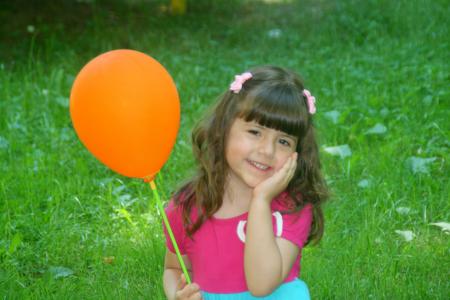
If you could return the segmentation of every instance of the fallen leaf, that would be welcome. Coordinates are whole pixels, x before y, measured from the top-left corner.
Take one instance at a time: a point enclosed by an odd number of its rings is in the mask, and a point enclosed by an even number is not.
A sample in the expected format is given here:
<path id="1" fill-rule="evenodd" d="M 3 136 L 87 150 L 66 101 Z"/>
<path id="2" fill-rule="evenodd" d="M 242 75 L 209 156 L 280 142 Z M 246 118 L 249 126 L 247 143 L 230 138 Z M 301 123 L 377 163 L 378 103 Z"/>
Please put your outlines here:
<path id="1" fill-rule="evenodd" d="M 9 147 L 9 143 L 7 139 L 1 136 L 0 137 L 0 149 L 7 149 Z"/>
<path id="2" fill-rule="evenodd" d="M 390 111 L 388 110 L 390 109 L 384 108 L 380 110 L 381 117 L 382 116 L 384 117 L 388 115 Z"/>
<path id="3" fill-rule="evenodd" d="M 103 263 L 108 264 L 112 264 L 114 262 L 115 258 L 114 256 L 108 256 L 103 258 Z"/>
<path id="4" fill-rule="evenodd" d="M 128 194 L 123 194 L 118 197 L 118 201 L 123 205 L 125 206 L 129 206 L 130 198 L 131 200 L 132 196 Z"/>
<path id="5" fill-rule="evenodd" d="M 383 124 L 379 123 L 376 124 L 376 125 L 365 132 L 365 134 L 382 134 L 386 133 L 387 129 Z"/>
<path id="6" fill-rule="evenodd" d="M 415 236 L 415 234 L 411 231 L 408 230 L 404 231 L 399 230 L 395 230 L 396 233 L 402 236 L 405 240 L 405 241 L 409 242 L 412 241 Z"/>
<path id="7" fill-rule="evenodd" d="M 430 95 L 426 95 L 428 96 L 425 96 L 422 100 L 423 103 L 428 106 L 429 105 L 432 103 L 433 97 Z"/>
<path id="8" fill-rule="evenodd" d="M 366 188 L 370 186 L 370 181 L 366 179 L 361 180 L 358 184 L 358 187 L 362 188 Z"/>
<path id="9" fill-rule="evenodd" d="M 410 212 L 410 208 L 406 207 L 399 207 L 395 209 L 397 210 L 396 211 L 400 214 L 405 215 L 409 213 Z"/>
<path id="10" fill-rule="evenodd" d="M 331 111 L 324 113 L 324 116 L 329 119 L 335 124 L 337 124 L 340 116 L 340 112 L 338 111 L 335 110 Z"/>
<path id="11" fill-rule="evenodd" d="M 351 156 L 352 154 L 350 147 L 346 144 L 345 145 L 341 145 L 332 147 L 324 147 L 325 152 L 326 152 L 334 156 L 338 156 L 342 159 L 346 157 Z"/>
<path id="12" fill-rule="evenodd" d="M 272 29 L 267 32 L 267 35 L 271 38 L 279 38 L 282 34 L 282 30 L 278 29 Z"/>
<path id="13" fill-rule="evenodd" d="M 29 33 L 33 33 L 35 31 L 35 27 L 32 25 L 28 25 L 27 28 L 27 32 Z"/>
<path id="14" fill-rule="evenodd" d="M 58 266 L 56 267 L 51 267 L 49 268 L 49 272 L 53 275 L 55 279 L 59 278 L 63 277 L 62 278 L 70 276 L 74 274 L 73 270 L 70 269 L 65 267 Z"/>
<path id="15" fill-rule="evenodd" d="M 126 187 L 125 185 L 122 185 L 115 187 L 112 192 L 113 194 L 117 195 L 121 193 Z"/>
<path id="16" fill-rule="evenodd" d="M 444 222 L 439 222 L 435 223 L 430 223 L 430 225 L 432 225 L 440 227 L 444 233 L 449 234 L 450 232 L 450 223 Z"/>
<path id="17" fill-rule="evenodd" d="M 423 158 L 412 156 L 407 159 L 406 162 L 413 173 L 422 173 L 429 174 L 428 165 L 437 159 L 436 158 L 436 157 L 427 158 Z"/>
<path id="18" fill-rule="evenodd" d="M 69 98 L 61 96 L 59 96 L 55 98 L 56 103 L 63 107 L 67 108 L 68 106 L 69 108 Z"/>

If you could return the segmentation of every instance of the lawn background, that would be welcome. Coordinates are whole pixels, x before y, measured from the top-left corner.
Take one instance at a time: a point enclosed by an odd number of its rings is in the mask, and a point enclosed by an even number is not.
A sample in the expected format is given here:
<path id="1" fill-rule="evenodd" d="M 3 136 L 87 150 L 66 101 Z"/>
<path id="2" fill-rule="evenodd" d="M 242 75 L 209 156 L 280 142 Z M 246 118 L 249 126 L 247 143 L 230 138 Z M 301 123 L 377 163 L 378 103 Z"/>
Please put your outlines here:
<path id="1" fill-rule="evenodd" d="M 12 1 L 0 3 L 0 298 L 6 299 L 164 299 L 162 281 L 164 246 L 160 217 L 148 186 L 140 181 L 115 174 L 99 163 L 82 145 L 73 131 L 68 108 L 71 84 L 81 67 L 95 56 L 112 49 L 129 48 L 145 52 L 160 61 L 172 75 L 179 90 L 182 112 L 181 126 L 174 150 L 157 181 L 162 197 L 166 200 L 179 182 L 193 173 L 194 163 L 190 148 L 190 129 L 232 80 L 234 75 L 256 65 L 273 64 L 291 68 L 301 74 L 307 87 L 317 98 L 316 126 L 318 131 L 323 169 L 333 195 L 325 207 L 326 229 L 324 238 L 318 246 L 304 248 L 301 277 L 308 285 L 313 299 L 449 299 L 449 235 L 430 223 L 449 222 L 449 82 L 449 24 L 450 6 L 447 1 L 330 1 L 189 1 L 186 16 L 170 16 L 163 1 Z M 348 145 L 353 154 L 343 158 L 326 153 L 326 147 Z M 414 232 L 414 238 L 409 242 L 395 230 Z"/>

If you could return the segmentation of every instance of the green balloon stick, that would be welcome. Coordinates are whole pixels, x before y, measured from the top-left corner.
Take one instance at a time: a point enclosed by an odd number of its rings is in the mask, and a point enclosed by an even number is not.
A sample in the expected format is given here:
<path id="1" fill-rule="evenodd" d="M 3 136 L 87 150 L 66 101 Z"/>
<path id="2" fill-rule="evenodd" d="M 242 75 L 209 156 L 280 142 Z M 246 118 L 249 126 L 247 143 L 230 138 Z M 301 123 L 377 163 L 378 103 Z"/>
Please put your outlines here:
<path id="1" fill-rule="evenodd" d="M 155 184 L 153 180 L 149 182 L 149 183 L 155 197 L 156 198 L 158 207 L 163 218 L 164 223 L 169 234 L 172 244 L 173 245 L 178 259 L 181 266 L 187 282 L 189 284 L 191 284 L 191 280 L 183 260 L 180 253 L 177 243 L 175 239 L 170 225 L 166 215 Z"/>

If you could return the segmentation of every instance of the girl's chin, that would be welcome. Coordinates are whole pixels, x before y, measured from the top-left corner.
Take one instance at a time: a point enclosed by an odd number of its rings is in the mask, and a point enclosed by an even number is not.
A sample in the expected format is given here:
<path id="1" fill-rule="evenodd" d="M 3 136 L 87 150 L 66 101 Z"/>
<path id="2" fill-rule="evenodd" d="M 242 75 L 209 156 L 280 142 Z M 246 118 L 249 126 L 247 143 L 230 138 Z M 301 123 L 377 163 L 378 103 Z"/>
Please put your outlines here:
<path id="1" fill-rule="evenodd" d="M 249 188 L 254 189 L 256 187 L 266 179 L 252 179 L 254 180 L 250 180 L 246 181 L 246 184 Z"/>

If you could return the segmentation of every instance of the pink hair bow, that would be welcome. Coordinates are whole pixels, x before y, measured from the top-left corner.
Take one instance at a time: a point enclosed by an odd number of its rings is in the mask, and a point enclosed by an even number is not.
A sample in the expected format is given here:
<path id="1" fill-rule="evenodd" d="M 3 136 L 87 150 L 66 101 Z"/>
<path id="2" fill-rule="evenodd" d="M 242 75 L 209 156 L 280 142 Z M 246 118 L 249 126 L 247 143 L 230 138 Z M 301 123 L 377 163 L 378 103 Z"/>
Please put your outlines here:
<path id="1" fill-rule="evenodd" d="M 309 91 L 305 89 L 303 90 L 303 94 L 307 99 L 308 109 L 310 114 L 314 114 L 316 112 L 315 101 L 315 97 L 311 95 L 310 91 Z"/>
<path id="2" fill-rule="evenodd" d="M 230 88 L 230 90 L 237 94 L 238 93 L 239 93 L 242 88 L 242 86 L 248 79 L 252 78 L 252 74 L 249 72 L 245 72 L 244 74 L 238 75 L 235 76 L 235 80 L 231 83 Z"/>

